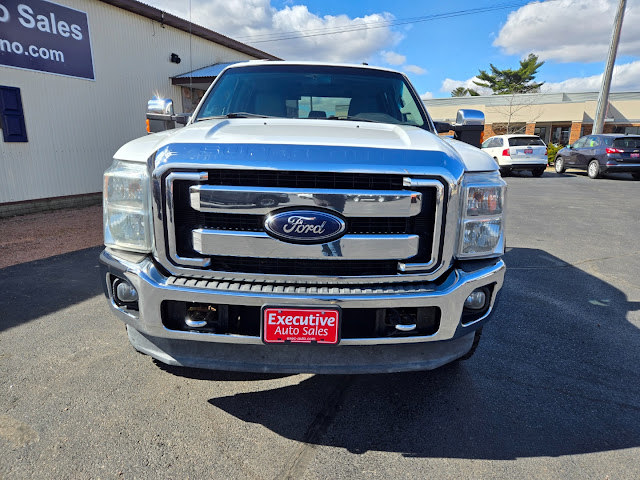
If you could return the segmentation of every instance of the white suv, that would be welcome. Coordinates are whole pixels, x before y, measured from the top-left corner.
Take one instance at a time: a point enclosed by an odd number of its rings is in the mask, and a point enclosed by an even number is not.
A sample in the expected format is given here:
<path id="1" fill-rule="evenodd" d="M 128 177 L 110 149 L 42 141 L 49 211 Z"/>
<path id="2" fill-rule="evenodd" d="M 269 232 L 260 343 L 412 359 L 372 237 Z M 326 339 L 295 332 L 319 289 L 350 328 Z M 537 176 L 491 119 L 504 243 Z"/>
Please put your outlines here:
<path id="1" fill-rule="evenodd" d="M 500 135 L 492 137 L 483 142 L 481 148 L 486 152 L 490 154 L 499 165 L 502 175 L 506 175 L 515 170 L 530 170 L 533 176 L 538 177 L 542 176 L 548 163 L 546 146 L 539 136 L 531 135 L 512 134 L 510 135 Z"/>

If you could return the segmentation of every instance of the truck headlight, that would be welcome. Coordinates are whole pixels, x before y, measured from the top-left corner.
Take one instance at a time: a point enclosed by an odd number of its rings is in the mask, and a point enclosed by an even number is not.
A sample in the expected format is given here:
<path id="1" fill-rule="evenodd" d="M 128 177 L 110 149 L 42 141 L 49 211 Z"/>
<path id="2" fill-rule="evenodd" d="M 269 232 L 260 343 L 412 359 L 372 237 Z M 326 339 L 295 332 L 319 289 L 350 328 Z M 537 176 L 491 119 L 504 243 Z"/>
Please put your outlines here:
<path id="1" fill-rule="evenodd" d="M 113 164 L 106 171 L 104 175 L 103 205 L 104 225 L 104 245 L 126 250 L 149 253 L 152 247 L 149 178 L 146 168 L 146 164 L 114 160 Z"/>
<path id="2" fill-rule="evenodd" d="M 491 257 L 500 255 L 504 253 L 504 233 L 503 210 L 506 188 L 506 184 L 497 172 L 465 174 L 462 184 L 462 194 L 461 231 L 457 257 L 462 259 Z"/>

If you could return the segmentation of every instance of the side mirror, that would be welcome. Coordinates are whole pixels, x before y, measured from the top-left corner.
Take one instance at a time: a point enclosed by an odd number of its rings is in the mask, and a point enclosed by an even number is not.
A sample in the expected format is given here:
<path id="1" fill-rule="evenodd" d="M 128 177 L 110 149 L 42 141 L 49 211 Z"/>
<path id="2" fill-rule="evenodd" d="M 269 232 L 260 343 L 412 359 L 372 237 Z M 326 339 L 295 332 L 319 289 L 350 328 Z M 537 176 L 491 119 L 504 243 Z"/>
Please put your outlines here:
<path id="1" fill-rule="evenodd" d="M 166 99 L 154 98 L 148 101 L 146 117 L 147 133 L 155 133 L 175 128 L 173 103 L 171 99 Z"/>
<path id="2" fill-rule="evenodd" d="M 453 126 L 455 134 L 454 138 L 463 142 L 470 144 L 479 148 L 481 147 L 481 140 L 484 129 L 485 118 L 484 113 L 478 110 L 466 109 L 462 109 L 457 111 L 456 122 Z"/>
<path id="3" fill-rule="evenodd" d="M 174 109 L 172 99 L 163 99 L 155 98 L 148 101 L 146 117 L 147 129 L 147 133 L 154 133 L 176 128 L 176 123 L 182 125 L 186 125 L 191 117 L 189 113 L 174 114 Z"/>
<path id="4" fill-rule="evenodd" d="M 173 115 L 174 113 L 173 103 L 171 99 L 152 98 L 152 99 L 148 101 L 147 112 L 148 114 L 167 115 Z"/>
<path id="5" fill-rule="evenodd" d="M 189 121 L 191 117 L 191 115 L 187 113 L 180 113 L 182 114 L 173 115 L 173 118 L 177 124 L 184 125 L 186 125 Z"/>
<path id="6" fill-rule="evenodd" d="M 481 147 L 481 140 L 484 129 L 484 124 L 485 118 L 483 112 L 478 110 L 462 109 L 457 111 L 456 123 L 452 124 L 447 122 L 434 122 L 437 133 L 443 133 L 454 130 L 454 138 L 463 142 L 470 144 L 479 148 Z"/>
<path id="7" fill-rule="evenodd" d="M 433 121 L 437 133 L 445 133 L 450 131 L 453 130 L 453 126 L 449 123 L 447 122 Z"/>

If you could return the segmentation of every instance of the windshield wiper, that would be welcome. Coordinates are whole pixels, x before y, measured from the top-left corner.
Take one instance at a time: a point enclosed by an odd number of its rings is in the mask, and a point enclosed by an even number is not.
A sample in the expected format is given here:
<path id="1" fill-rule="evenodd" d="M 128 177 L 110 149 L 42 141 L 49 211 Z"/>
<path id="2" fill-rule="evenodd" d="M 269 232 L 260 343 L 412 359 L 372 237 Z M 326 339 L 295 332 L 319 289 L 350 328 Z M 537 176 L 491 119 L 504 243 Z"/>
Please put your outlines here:
<path id="1" fill-rule="evenodd" d="M 376 115 L 380 117 L 380 120 L 377 120 L 370 118 L 363 117 L 358 115 L 354 116 L 339 116 L 333 115 L 326 118 L 332 120 L 340 120 L 355 121 L 375 123 L 398 125 L 402 125 L 413 126 L 423 128 L 411 122 L 400 121 L 386 114 L 376 113 L 371 113 L 371 115 Z"/>
<path id="2" fill-rule="evenodd" d="M 227 114 L 214 116 L 202 117 L 198 118 L 196 121 L 201 121 L 214 119 L 229 118 L 231 119 L 236 118 L 273 118 L 269 116 L 245 112 L 232 112 Z"/>
<path id="3" fill-rule="evenodd" d="M 338 120 L 357 121 L 375 123 L 382 123 L 375 120 L 365 118 L 358 116 L 339 116 L 333 115 L 326 118 L 328 120 Z"/>

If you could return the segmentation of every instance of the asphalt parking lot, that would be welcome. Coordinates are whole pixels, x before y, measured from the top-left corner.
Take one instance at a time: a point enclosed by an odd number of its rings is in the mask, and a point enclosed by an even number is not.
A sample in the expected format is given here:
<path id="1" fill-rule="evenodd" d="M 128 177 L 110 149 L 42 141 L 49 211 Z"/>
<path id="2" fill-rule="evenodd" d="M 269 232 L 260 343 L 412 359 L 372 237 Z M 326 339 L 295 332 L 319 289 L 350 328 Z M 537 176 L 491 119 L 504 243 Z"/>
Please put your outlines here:
<path id="1" fill-rule="evenodd" d="M 558 175 L 548 170 L 540 179 L 525 175 L 508 177 L 507 276 L 493 320 L 485 328 L 477 354 L 467 362 L 424 373 L 348 376 L 242 374 L 172 368 L 158 364 L 130 348 L 123 325 L 110 313 L 99 284 L 96 247 L 0 269 L 0 479 L 102 478 L 329 479 L 439 478 L 639 479 L 640 469 L 640 184 L 628 175 L 617 175 L 594 181 L 581 171 Z"/>

